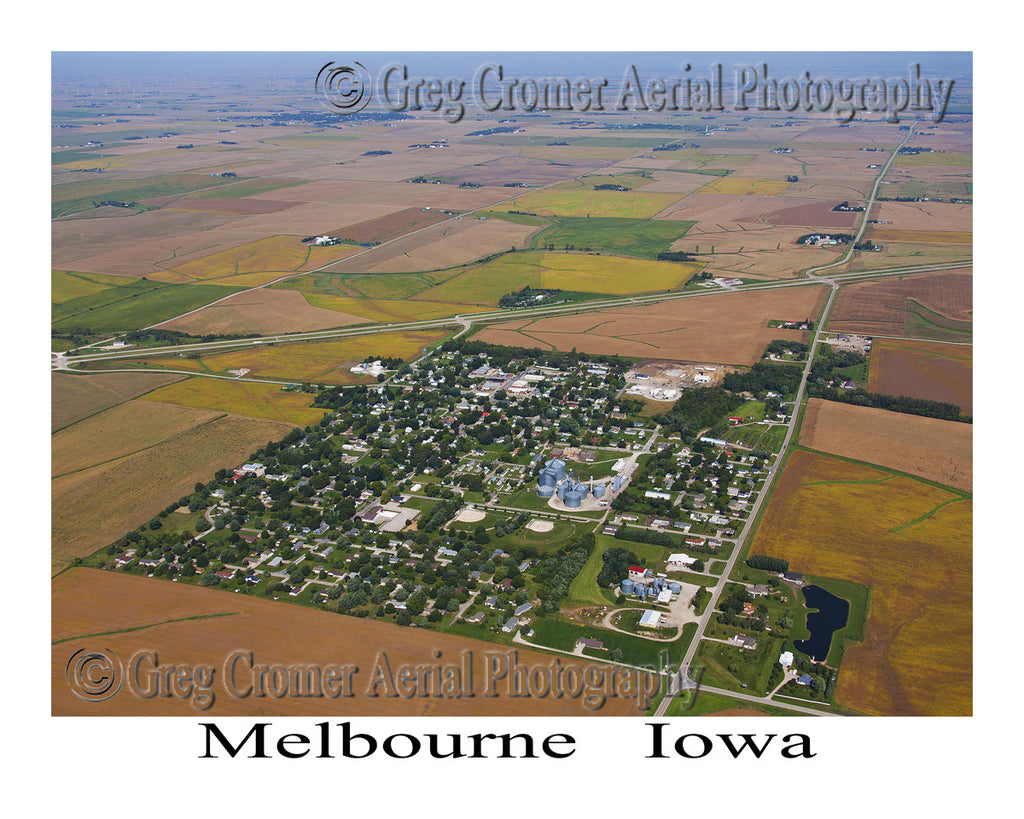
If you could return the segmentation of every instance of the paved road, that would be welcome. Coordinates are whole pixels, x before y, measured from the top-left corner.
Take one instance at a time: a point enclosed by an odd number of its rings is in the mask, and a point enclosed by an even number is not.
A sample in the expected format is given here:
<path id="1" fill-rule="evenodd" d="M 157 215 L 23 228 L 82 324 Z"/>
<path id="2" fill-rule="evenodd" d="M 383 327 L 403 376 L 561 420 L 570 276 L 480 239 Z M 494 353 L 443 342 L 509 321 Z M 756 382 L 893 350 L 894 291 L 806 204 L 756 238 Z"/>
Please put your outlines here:
<path id="1" fill-rule="evenodd" d="M 913 136 L 913 125 L 906 137 L 888 158 L 877 176 L 864 210 L 856 236 L 847 249 L 836 261 L 810 269 L 805 272 L 808 278 L 828 286 L 830 291 L 811 340 L 808 355 L 794 403 L 794 411 L 783 442 L 766 479 L 763 487 L 750 511 L 747 522 L 738 538 L 721 576 L 729 578 L 740 555 L 744 550 L 751 532 L 763 505 L 770 496 L 773 483 L 780 472 L 803 410 L 803 397 L 822 331 L 840 288 L 836 280 L 839 276 L 832 278 L 818 276 L 821 271 L 847 262 L 854 252 L 853 245 L 860 241 L 865 231 L 881 183 L 900 149 Z M 690 678 L 689 672 L 692 661 L 714 613 L 715 608 L 726 584 L 721 583 L 713 588 L 712 595 L 698 624 L 698 628 L 680 665 L 678 684 L 683 677 Z M 663 716 L 674 697 L 665 696 L 656 711 L 655 716 Z M 770 696 L 758 700 L 771 702 Z"/>

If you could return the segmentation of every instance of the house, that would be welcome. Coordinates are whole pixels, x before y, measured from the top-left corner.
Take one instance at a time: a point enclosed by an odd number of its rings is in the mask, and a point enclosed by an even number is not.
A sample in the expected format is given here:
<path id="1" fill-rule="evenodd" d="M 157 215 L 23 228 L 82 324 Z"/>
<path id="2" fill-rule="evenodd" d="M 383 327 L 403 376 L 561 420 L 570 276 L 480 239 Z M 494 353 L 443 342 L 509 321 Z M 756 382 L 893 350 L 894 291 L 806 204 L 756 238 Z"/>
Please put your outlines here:
<path id="1" fill-rule="evenodd" d="M 786 581 L 802 585 L 804 581 L 801 573 L 787 571 L 782 574 L 782 578 Z"/>
<path id="2" fill-rule="evenodd" d="M 798 677 L 796 681 L 798 685 L 808 686 L 812 683 L 812 678 L 810 674 L 804 673 Z"/>
<path id="3" fill-rule="evenodd" d="M 780 665 L 787 669 L 791 667 L 794 661 L 794 656 L 791 651 L 787 651 L 782 653 L 778 661 Z"/>
<path id="4" fill-rule="evenodd" d="M 485 612 L 479 611 L 467 618 L 465 618 L 465 622 L 470 623 L 478 623 L 482 622 L 485 618 Z"/>
<path id="5" fill-rule="evenodd" d="M 751 596 L 756 597 L 766 596 L 770 594 L 771 590 L 767 585 L 757 584 L 749 588 L 748 592 Z"/>
<path id="6" fill-rule="evenodd" d="M 519 622 L 519 618 L 515 616 L 511 616 L 505 623 L 502 627 L 502 631 L 508 633 L 514 631 L 518 626 Z"/>
<path id="7" fill-rule="evenodd" d="M 756 649 L 757 645 L 756 639 L 744 634 L 733 635 L 731 640 L 743 649 L 752 650 Z"/>
<path id="8" fill-rule="evenodd" d="M 519 616 L 530 610 L 533 606 L 533 602 L 526 602 L 517 607 L 513 612 L 515 616 Z"/>
<path id="9" fill-rule="evenodd" d="M 604 648 L 602 641 L 592 638 L 579 638 L 576 643 L 576 648 L 584 648 L 597 649 L 599 650 Z"/>
<path id="10" fill-rule="evenodd" d="M 753 604 L 745 602 L 743 605 L 743 610 L 742 612 L 744 616 L 751 616 L 757 613 L 757 608 Z"/>
<path id="11" fill-rule="evenodd" d="M 500 601 L 500 598 L 496 596 L 491 596 L 486 599 L 484 605 L 490 608 L 496 608 Z"/>

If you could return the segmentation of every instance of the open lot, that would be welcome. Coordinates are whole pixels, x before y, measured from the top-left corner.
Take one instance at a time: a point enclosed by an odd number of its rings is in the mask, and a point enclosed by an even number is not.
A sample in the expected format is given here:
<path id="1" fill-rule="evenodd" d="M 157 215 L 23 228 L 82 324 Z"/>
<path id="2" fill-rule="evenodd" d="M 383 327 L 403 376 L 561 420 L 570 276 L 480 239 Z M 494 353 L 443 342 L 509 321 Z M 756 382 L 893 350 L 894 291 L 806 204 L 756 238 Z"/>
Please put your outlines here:
<path id="1" fill-rule="evenodd" d="M 820 451 L 868 462 L 967 491 L 972 491 L 973 466 L 972 453 L 973 429 L 971 424 L 892 412 L 885 410 L 811 398 L 800 431 L 800 445 Z"/>
<path id="2" fill-rule="evenodd" d="M 757 531 L 750 553 L 785 557 L 794 571 L 852 580 L 873 587 L 865 640 L 846 649 L 836 694 L 839 704 L 873 715 L 968 715 L 972 713 L 972 568 L 971 545 L 972 504 L 970 497 L 888 472 L 805 451 L 793 452 Z"/>

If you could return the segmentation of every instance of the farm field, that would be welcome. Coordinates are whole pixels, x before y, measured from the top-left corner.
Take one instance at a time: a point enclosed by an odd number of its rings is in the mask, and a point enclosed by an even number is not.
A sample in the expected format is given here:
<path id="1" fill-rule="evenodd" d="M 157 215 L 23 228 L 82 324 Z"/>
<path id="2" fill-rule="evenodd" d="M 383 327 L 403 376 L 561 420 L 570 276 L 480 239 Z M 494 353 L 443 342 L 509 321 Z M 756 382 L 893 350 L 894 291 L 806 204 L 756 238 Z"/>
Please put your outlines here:
<path id="1" fill-rule="evenodd" d="M 608 309 L 569 316 L 514 321 L 492 325 L 476 333 L 474 338 L 491 343 L 564 350 L 575 348 L 581 352 L 689 361 L 752 365 L 759 360 L 766 344 L 777 337 L 806 341 L 806 332 L 768 328 L 768 321 L 783 316 L 798 320 L 818 314 L 825 295 L 824 288 L 809 286 L 748 293 L 729 293 L 665 302 L 655 305 Z"/>
<path id="2" fill-rule="evenodd" d="M 864 642 L 847 648 L 836 692 L 837 703 L 873 715 L 968 715 L 972 713 L 971 648 L 972 616 L 971 497 L 877 469 L 798 449 L 792 456 L 758 529 L 750 552 L 786 558 L 794 571 L 852 580 L 872 587 L 871 607 Z"/>
<path id="3" fill-rule="evenodd" d="M 741 177 L 731 175 L 714 180 L 702 188 L 698 192 L 731 195 L 764 196 L 778 196 L 791 184 L 781 180 Z"/>
<path id="4" fill-rule="evenodd" d="M 278 385 L 241 381 L 194 377 L 155 390 L 146 396 L 146 400 L 200 409 L 215 410 L 302 426 L 316 424 L 322 417 L 325 410 L 312 408 L 313 394 L 282 390 Z"/>
<path id="5" fill-rule="evenodd" d="M 123 286 L 112 286 L 92 294 L 69 300 L 55 306 L 51 330 L 58 332 L 67 332 L 85 328 L 95 333 L 110 333 L 147 327 L 224 297 L 240 289 L 204 284 L 191 285 L 159 284 L 152 282 L 139 282 L 128 279 Z"/>
<path id="6" fill-rule="evenodd" d="M 971 244 L 973 240 L 973 233 L 968 231 L 913 230 L 909 229 L 873 229 L 867 232 L 866 238 L 881 245 L 887 242 L 905 242 L 949 244 Z"/>
<path id="7" fill-rule="evenodd" d="M 579 697 L 509 697 L 500 683 L 495 687 L 496 697 L 485 697 L 484 671 L 491 653 L 511 650 L 492 643 L 278 603 L 268 599 L 89 569 L 71 569 L 52 579 L 51 709 L 54 715 L 223 717 L 228 716 L 455 716 L 634 716 L 641 713 L 634 698 L 610 697 L 598 711 L 584 708 Z M 76 697 L 63 677 L 70 657 L 81 648 L 93 649 L 97 634 L 103 634 L 103 646 L 125 662 L 138 651 L 155 651 L 161 661 L 213 666 L 215 670 L 213 706 L 198 712 L 187 699 L 155 697 L 146 700 L 132 695 L 126 687 L 113 698 L 96 704 Z M 333 699 L 300 697 L 264 698 L 233 696 L 220 677 L 226 661 L 237 651 L 251 652 L 257 665 L 355 665 L 358 669 L 352 677 L 352 696 Z M 474 697 L 388 697 L 382 685 L 374 693 L 371 684 L 376 663 L 383 655 L 395 677 L 402 666 L 460 663 L 466 651 L 472 655 Z M 552 667 L 553 656 L 518 646 L 517 662 L 528 667 Z M 584 658 L 561 658 L 561 665 L 597 666 Z"/>
<path id="8" fill-rule="evenodd" d="M 972 270 L 967 269 L 947 272 L 917 274 L 874 282 L 862 282 L 843 286 L 828 324 L 828 329 L 840 332 L 857 332 L 877 336 L 922 336 L 936 340 L 969 341 L 972 324 Z"/>
<path id="9" fill-rule="evenodd" d="M 369 377 L 350 374 L 349 368 L 369 357 L 395 357 L 409 360 L 420 355 L 423 348 L 445 337 L 444 331 L 411 331 L 362 335 L 341 340 L 290 344 L 286 343 L 261 345 L 241 350 L 202 356 L 198 358 L 156 357 L 118 360 L 118 366 L 142 366 L 186 370 L 193 372 L 230 375 L 229 370 L 248 369 L 247 377 L 270 379 L 292 383 L 305 382 L 328 384 L 365 383 Z"/>
<path id="10" fill-rule="evenodd" d="M 473 267 L 422 293 L 420 297 L 440 302 L 475 303 L 497 306 L 500 296 L 527 287 L 612 295 L 617 295 L 681 289 L 701 267 L 697 264 L 652 261 L 571 253 L 516 253 Z"/>
<path id="11" fill-rule="evenodd" d="M 85 557 L 153 516 L 171 501 L 191 491 L 196 481 L 207 480 L 219 469 L 237 465 L 267 441 L 282 437 L 293 425 L 135 399 L 58 431 L 52 438 L 51 523 L 51 564 L 54 572 L 68 565 L 72 557 Z"/>
<path id="12" fill-rule="evenodd" d="M 680 220 L 655 220 L 600 217 L 589 218 L 565 217 L 551 217 L 552 224 L 533 237 L 532 246 L 540 249 L 597 251 L 654 259 L 657 254 L 671 249 L 674 243 L 682 240 L 693 223 Z"/>
<path id="13" fill-rule="evenodd" d="M 496 219 L 467 218 L 462 220 L 446 222 L 424 228 L 414 235 L 395 239 L 355 258 L 341 261 L 331 266 L 332 272 L 385 273 L 398 273 L 435 271 L 473 262 L 494 254 L 528 246 L 531 235 L 537 230 L 537 226 L 516 224 Z"/>
<path id="14" fill-rule="evenodd" d="M 325 247 L 317 247 L 300 241 L 301 237 L 280 235 L 269 237 L 173 267 L 174 271 L 194 279 L 201 280 L 247 273 L 275 271 L 292 272 L 319 267 L 356 252 L 357 248 L 344 244 Z"/>
<path id="15" fill-rule="evenodd" d="M 51 374 L 51 431 L 53 432 L 132 399 L 181 379 L 179 375 L 155 373 L 110 373 L 85 376 L 56 372 Z"/>
<path id="16" fill-rule="evenodd" d="M 245 291 L 196 312 L 161 323 L 158 327 L 199 336 L 207 334 L 273 334 L 327 329 L 362 323 L 366 320 L 357 316 L 312 305 L 297 291 L 263 287 L 259 289 Z"/>
<path id="17" fill-rule="evenodd" d="M 545 216 L 588 217 L 606 217 L 640 219 L 650 219 L 678 200 L 680 195 L 672 193 L 664 194 L 627 191 L 598 191 L 585 189 L 578 183 L 569 183 L 572 187 L 566 190 L 556 188 L 526 194 L 512 201 L 492 208 L 501 211 L 523 211 Z"/>
<path id="18" fill-rule="evenodd" d="M 94 201 L 136 201 L 144 204 L 146 200 L 169 196 L 178 196 L 194 191 L 228 184 L 230 180 L 195 174 L 172 174 L 144 179 L 124 179 L 120 180 L 100 178 L 74 182 L 54 187 L 52 197 L 52 217 L 56 218 L 92 208 Z"/>
<path id="19" fill-rule="evenodd" d="M 969 345 L 958 345 L 886 339 L 877 339 L 872 343 L 868 388 L 870 392 L 907 396 L 957 404 L 965 415 L 973 415 L 973 347 Z"/>
<path id="20" fill-rule="evenodd" d="M 893 412 L 886 410 L 810 398 L 800 432 L 800 444 L 811 449 L 872 463 L 969 492 L 972 491 L 973 473 L 972 445 L 973 429 L 972 424 Z"/>

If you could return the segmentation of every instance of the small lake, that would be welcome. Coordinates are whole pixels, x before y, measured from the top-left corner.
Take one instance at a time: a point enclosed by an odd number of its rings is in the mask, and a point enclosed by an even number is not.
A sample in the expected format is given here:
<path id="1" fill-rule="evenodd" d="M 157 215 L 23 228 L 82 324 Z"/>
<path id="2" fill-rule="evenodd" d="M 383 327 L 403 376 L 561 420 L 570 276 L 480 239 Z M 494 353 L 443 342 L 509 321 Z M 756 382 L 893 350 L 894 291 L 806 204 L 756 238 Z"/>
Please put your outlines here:
<path id="1" fill-rule="evenodd" d="M 849 601 L 834 595 L 820 587 L 812 585 L 803 587 L 805 606 L 810 609 L 818 609 L 807 615 L 807 627 L 811 634 L 807 641 L 794 640 L 794 647 L 820 662 L 827 658 L 830 648 L 833 634 L 847 624 L 849 612 Z"/>

